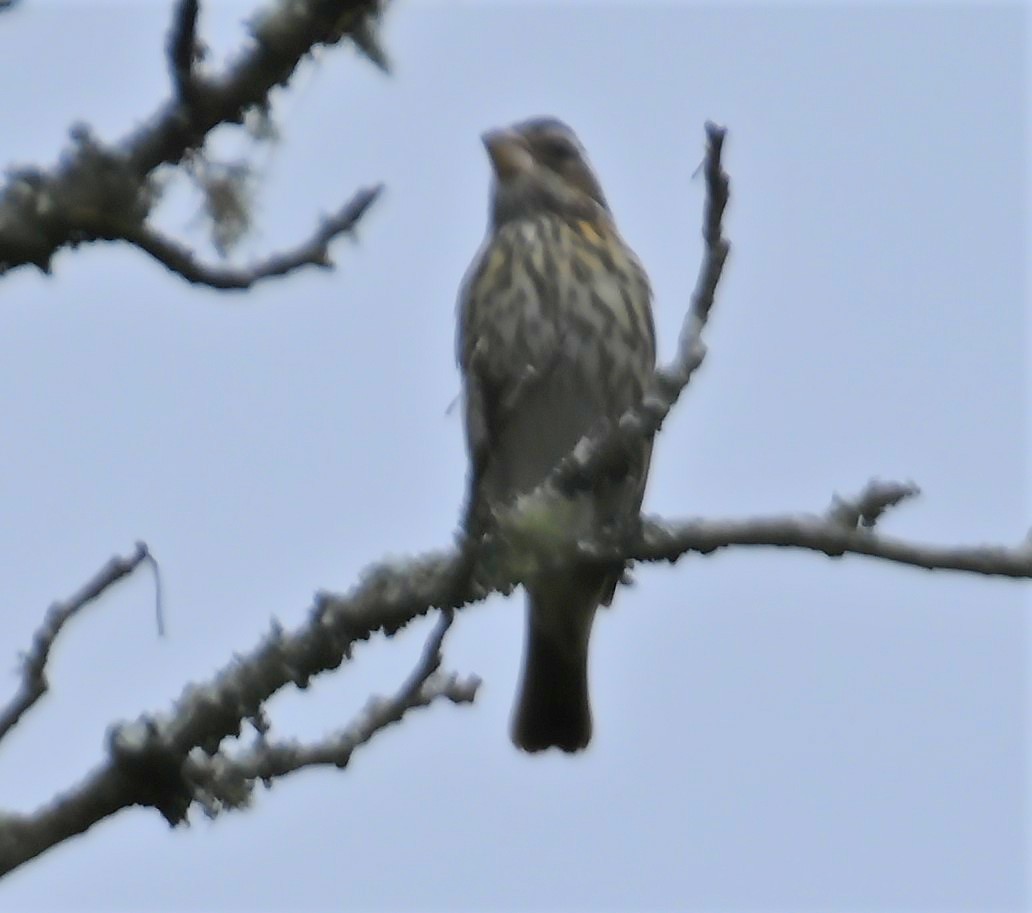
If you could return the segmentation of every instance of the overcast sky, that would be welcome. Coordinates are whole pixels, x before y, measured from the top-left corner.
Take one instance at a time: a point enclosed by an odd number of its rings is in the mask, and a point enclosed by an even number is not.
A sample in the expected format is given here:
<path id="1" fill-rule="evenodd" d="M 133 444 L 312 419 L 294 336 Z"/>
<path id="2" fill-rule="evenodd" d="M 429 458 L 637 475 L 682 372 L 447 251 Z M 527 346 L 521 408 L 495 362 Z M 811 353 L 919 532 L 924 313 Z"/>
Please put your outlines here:
<path id="1" fill-rule="evenodd" d="M 257 230 L 239 251 L 242 260 L 295 243 L 357 187 L 383 179 L 389 188 L 352 243 L 335 244 L 337 272 L 308 272 L 235 296 L 191 288 L 133 250 L 108 245 L 59 254 L 50 279 L 23 269 L 0 279 L 0 667 L 13 691 L 15 662 L 51 600 L 70 594 L 108 558 L 146 539 L 163 567 L 170 635 L 155 638 L 152 584 L 144 573 L 121 585 L 69 628 L 53 655 L 52 691 L 0 750 L 0 807 L 28 811 L 98 763 L 109 723 L 168 708 L 186 682 L 203 680 L 266 632 L 271 618 L 297 625 L 317 589 L 347 589 L 369 563 L 450 543 L 466 473 L 460 420 L 445 411 L 460 387 L 453 352 L 455 290 L 485 230 L 488 169 L 478 136 L 485 128 L 544 112 L 566 118 L 586 144 L 621 227 L 653 276 L 661 356 L 669 358 L 699 263 L 703 121 L 725 123 L 733 198 L 725 226 L 734 246 L 708 333 L 709 357 L 658 442 L 645 510 L 670 517 L 817 511 L 876 476 L 917 481 L 925 495 L 885 519 L 885 532 L 933 543 L 1018 542 L 1032 523 L 1028 483 L 1028 19 L 1020 7 L 623 4 L 433 4 L 392 6 L 382 36 L 396 67 L 388 79 L 347 48 L 319 54 L 274 101 L 282 142 L 256 149 L 227 130 L 215 146 L 223 158 L 247 152 L 258 168 Z M 507 723 L 521 655 L 522 598 L 496 599 L 461 614 L 446 647 L 447 666 L 485 679 L 474 707 L 433 706 L 378 737 L 343 771 L 307 771 L 258 794 L 255 809 L 171 832 L 155 812 L 127 811 L 18 871 L 0 885 L 2 909 L 484 909 L 1017 910 L 1026 900 L 1027 586 L 801 553 L 740 550 L 641 570 L 597 624 L 591 661 L 596 737 L 584 756 L 520 756 L 508 742 Z M 169 93 L 163 50 L 169 1 L 27 0 L 0 20 L 2 161 L 53 163 L 76 119 L 113 141 L 144 120 Z M 342 726 L 372 692 L 392 690 L 410 668 L 429 627 L 361 647 L 349 668 L 270 704 L 275 734 L 313 738 Z M 201 25 L 215 64 L 243 41 L 249 2 L 204 2 Z M 209 254 L 191 195 L 177 184 L 161 223 Z"/>

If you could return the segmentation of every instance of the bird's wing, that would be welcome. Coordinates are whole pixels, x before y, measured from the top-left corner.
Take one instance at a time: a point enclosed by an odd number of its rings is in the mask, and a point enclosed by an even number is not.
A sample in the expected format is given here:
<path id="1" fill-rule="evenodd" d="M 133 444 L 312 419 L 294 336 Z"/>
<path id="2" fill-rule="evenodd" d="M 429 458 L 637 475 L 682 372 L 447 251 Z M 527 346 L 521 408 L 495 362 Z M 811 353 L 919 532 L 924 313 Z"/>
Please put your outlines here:
<path id="1" fill-rule="evenodd" d="M 464 382 L 466 434 L 474 471 L 483 465 L 486 452 L 498 444 L 507 423 L 534 390 L 539 389 L 554 367 L 560 348 L 559 328 L 555 312 L 555 288 L 548 276 L 540 237 L 534 237 L 542 226 L 512 225 L 495 232 L 481 249 L 462 284 L 459 297 L 457 355 Z"/>

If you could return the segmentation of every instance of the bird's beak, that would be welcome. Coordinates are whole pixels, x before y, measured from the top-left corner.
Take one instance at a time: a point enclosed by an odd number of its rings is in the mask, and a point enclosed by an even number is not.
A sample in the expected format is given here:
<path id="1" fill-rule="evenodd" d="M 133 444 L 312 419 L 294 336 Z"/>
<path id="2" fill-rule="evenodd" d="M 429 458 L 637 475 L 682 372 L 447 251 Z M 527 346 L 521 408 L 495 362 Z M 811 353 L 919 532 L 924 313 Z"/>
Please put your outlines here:
<path id="1" fill-rule="evenodd" d="M 503 181 L 523 171 L 529 170 L 533 164 L 533 158 L 521 136 L 511 129 L 498 129 L 484 133 L 482 139 L 491 161 L 493 169 L 498 179 Z"/>

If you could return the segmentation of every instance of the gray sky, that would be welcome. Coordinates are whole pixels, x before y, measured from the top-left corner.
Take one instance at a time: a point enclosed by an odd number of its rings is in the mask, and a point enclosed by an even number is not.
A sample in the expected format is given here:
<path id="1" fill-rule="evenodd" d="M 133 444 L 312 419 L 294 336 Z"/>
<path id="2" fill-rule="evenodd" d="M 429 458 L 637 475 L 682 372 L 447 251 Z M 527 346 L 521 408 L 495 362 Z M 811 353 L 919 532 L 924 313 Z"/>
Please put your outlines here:
<path id="1" fill-rule="evenodd" d="M 444 413 L 460 384 L 453 360 L 454 291 L 484 232 L 488 170 L 478 136 L 482 129 L 541 112 L 566 118 L 587 145 L 623 231 L 653 276 L 661 354 L 670 355 L 699 263 L 703 121 L 727 124 L 726 165 L 734 183 L 726 227 L 734 246 L 708 335 L 710 356 L 658 442 L 645 510 L 670 517 L 818 510 L 875 476 L 917 480 L 925 497 L 886 518 L 886 533 L 943 543 L 1018 542 L 1031 524 L 1027 477 L 1028 19 L 1018 6 L 796 7 L 792 6 L 420 4 L 394 6 L 383 34 L 396 71 L 388 80 L 348 50 L 324 54 L 275 99 L 283 143 L 254 153 L 263 179 L 248 257 L 295 242 L 360 185 L 383 179 L 389 188 L 353 243 L 337 244 L 337 273 L 305 273 L 237 297 L 190 288 L 135 252 L 114 246 L 61 253 L 49 279 L 24 271 L 4 277 L 0 321 L 0 606 L 0 639 L 8 671 L 52 600 L 69 594 L 110 556 L 145 538 L 164 568 L 170 638 L 154 638 L 152 585 L 144 574 L 121 586 L 70 627 L 53 656 L 52 692 L 0 751 L 0 807 L 30 809 L 97 763 L 108 723 L 167 707 L 187 681 L 203 679 L 263 635 L 271 618 L 298 624 L 316 589 L 346 589 L 369 562 L 447 545 L 456 522 L 466 466 L 459 419 Z M 462 613 L 446 647 L 448 665 L 486 680 L 474 708 L 432 707 L 379 737 L 342 772 L 305 772 L 260 795 L 253 811 L 171 833 L 155 813 L 129 811 L 13 874 L 0 888 L 3 909 L 1019 909 L 1026 897 L 1027 589 L 1019 584 L 903 569 L 860 559 L 745 550 L 641 570 L 596 627 L 591 666 L 597 738 L 583 757 L 521 757 L 506 737 L 522 639 L 522 598 L 496 599 Z M 169 3 L 31 0 L 1 20 L 3 161 L 51 163 L 75 119 L 113 140 L 147 116 L 168 90 L 163 50 Z M 316 737 L 342 725 L 371 692 L 392 689 L 411 666 L 427 627 L 360 648 L 352 667 L 271 704 L 277 734 Z M 238 46 L 250 3 L 207 2 L 201 26 L 215 56 Z M 162 224 L 202 245 L 188 193 L 175 192 Z M 217 147 L 227 157 L 248 147 L 227 130 Z"/>

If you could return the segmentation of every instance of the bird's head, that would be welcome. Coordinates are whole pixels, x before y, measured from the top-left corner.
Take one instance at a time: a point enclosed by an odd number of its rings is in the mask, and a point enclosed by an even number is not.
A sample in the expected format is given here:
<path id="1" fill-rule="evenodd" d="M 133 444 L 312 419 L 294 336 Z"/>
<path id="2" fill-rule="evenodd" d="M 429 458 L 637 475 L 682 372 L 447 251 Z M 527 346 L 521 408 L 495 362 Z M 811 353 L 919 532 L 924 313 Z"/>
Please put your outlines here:
<path id="1" fill-rule="evenodd" d="M 608 213 L 608 206 L 598 180 L 588 163 L 584 148 L 571 128 L 555 118 L 534 118 L 511 126 L 486 132 L 482 138 L 490 158 L 495 180 L 492 201 L 492 221 L 497 226 L 509 221 L 549 211 L 578 218 L 594 218 L 601 210 Z"/>

